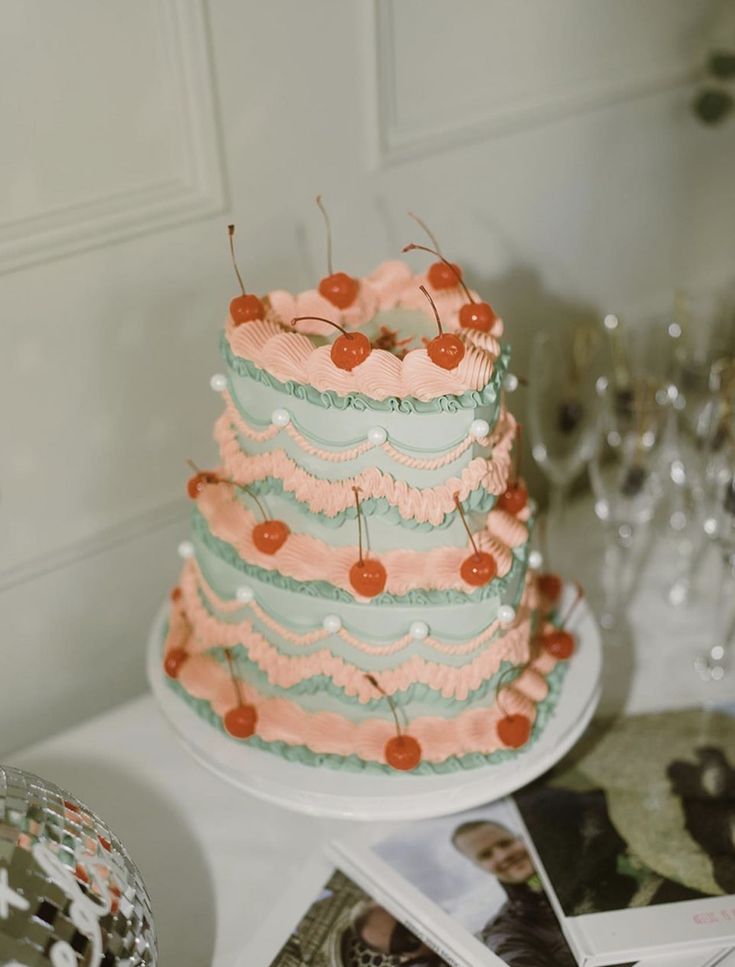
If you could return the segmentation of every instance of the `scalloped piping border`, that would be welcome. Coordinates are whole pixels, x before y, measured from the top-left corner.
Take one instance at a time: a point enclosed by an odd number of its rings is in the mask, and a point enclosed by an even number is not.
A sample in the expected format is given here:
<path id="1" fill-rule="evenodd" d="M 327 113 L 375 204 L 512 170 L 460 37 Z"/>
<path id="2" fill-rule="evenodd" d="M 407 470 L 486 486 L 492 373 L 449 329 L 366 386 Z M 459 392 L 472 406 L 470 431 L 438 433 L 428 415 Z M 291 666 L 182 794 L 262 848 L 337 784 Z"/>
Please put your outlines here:
<path id="1" fill-rule="evenodd" d="M 546 677 L 549 690 L 546 698 L 537 705 L 535 718 L 529 741 L 519 750 L 503 749 L 487 754 L 477 752 L 456 756 L 451 756 L 439 763 L 422 761 L 410 775 L 431 775 L 455 773 L 485 766 L 500 765 L 518 758 L 536 742 L 553 714 L 560 697 L 568 663 L 560 662 Z M 315 767 L 326 767 L 339 771 L 360 772 L 385 775 L 401 774 L 386 764 L 362 759 L 355 754 L 348 756 L 312 752 L 306 745 L 290 745 L 284 742 L 266 742 L 255 735 L 242 744 L 278 755 L 288 761 Z M 177 681 L 167 678 L 167 684 L 194 712 L 233 742 L 239 741 L 229 736 L 224 728 L 222 719 L 214 710 L 208 700 L 195 698 L 189 695 Z"/>
<path id="2" fill-rule="evenodd" d="M 280 477 L 285 488 L 307 503 L 309 511 L 338 513 L 354 504 L 354 486 L 358 487 L 364 498 L 382 497 L 398 508 L 403 516 L 431 523 L 440 522 L 448 512 L 455 510 L 454 495 L 463 501 L 480 486 L 497 496 L 505 490 L 511 467 L 511 452 L 516 433 L 516 420 L 506 411 L 499 431 L 500 437 L 489 457 L 476 456 L 465 465 L 459 475 L 452 476 L 437 485 L 423 488 L 412 486 L 375 467 L 367 467 L 350 477 L 333 480 L 317 477 L 305 470 L 282 449 L 249 455 L 242 450 L 237 434 L 224 412 L 217 420 L 214 429 L 214 438 L 218 445 L 222 462 L 229 478 L 239 485 L 246 487 L 254 481 L 269 477 Z"/>
<path id="3" fill-rule="evenodd" d="M 234 622 L 223 620 L 216 612 L 232 615 L 238 612 L 250 612 L 259 624 L 296 648 L 304 650 L 337 636 L 349 647 L 368 656 L 393 656 L 407 649 L 415 641 L 409 633 L 384 645 L 362 641 L 343 628 L 333 633 L 319 626 L 305 633 L 294 632 L 269 615 L 254 599 L 249 602 L 222 599 L 210 586 L 196 562 L 190 561 L 184 565 L 180 579 L 184 605 L 182 612 L 172 606 L 172 612 L 193 628 L 195 643 L 192 653 L 206 652 L 216 647 L 243 644 L 249 651 L 251 646 L 261 654 L 260 666 L 284 670 L 301 662 L 311 667 L 300 675 L 312 675 L 317 664 L 319 673 L 344 676 L 345 661 L 328 650 L 303 656 L 283 655 L 253 627 L 252 621 L 244 617 Z M 453 657 L 475 655 L 467 665 L 447 666 L 414 655 L 409 658 L 411 676 L 439 690 L 448 686 L 447 679 L 472 678 L 475 684 L 463 684 L 455 694 L 465 695 L 466 688 L 478 687 L 480 680 L 495 672 L 498 662 L 504 657 L 525 661 L 527 644 L 533 629 L 529 622 L 538 600 L 530 575 L 524 587 L 513 624 L 505 625 L 496 618 L 479 633 L 461 643 L 445 643 L 429 636 L 420 644 L 440 654 Z M 392 692 L 405 687 L 398 679 L 406 675 L 404 663 L 393 668 L 386 688 Z M 372 688 L 361 682 L 351 690 L 367 699 Z M 476 654 L 483 645 L 488 645 L 492 642 L 496 647 L 491 651 L 486 647 Z M 289 671 L 288 679 L 293 681 L 293 673 Z"/>
<path id="4" fill-rule="evenodd" d="M 353 595 L 323 580 L 299 581 L 283 575 L 277 571 L 269 571 L 243 561 L 234 547 L 211 533 L 204 518 L 198 510 L 193 509 L 192 531 L 196 539 L 223 561 L 251 578 L 280 589 L 298 592 L 314 598 L 371 606 L 412 605 L 423 606 L 441 604 L 454 605 L 494 598 L 505 593 L 518 576 L 519 571 L 526 568 L 527 544 L 514 553 L 510 570 L 504 578 L 495 577 L 489 584 L 470 593 L 451 590 L 437 590 L 415 589 L 404 595 L 395 595 L 385 592 L 373 598 L 358 602 Z"/>
<path id="5" fill-rule="evenodd" d="M 356 517 L 355 506 L 348 507 L 333 516 L 328 516 L 323 512 L 310 510 L 308 504 L 283 487 L 283 481 L 276 477 L 268 476 L 247 486 L 249 490 L 259 496 L 275 495 L 287 500 L 300 509 L 316 518 L 322 526 L 338 528 L 348 521 L 354 521 Z M 364 517 L 378 515 L 389 523 L 399 525 L 409 530 L 427 532 L 449 528 L 458 515 L 456 510 L 446 513 L 440 523 L 434 524 L 403 517 L 396 506 L 390 505 L 384 497 L 361 500 L 360 509 Z M 463 511 L 481 513 L 491 511 L 498 499 L 481 485 L 474 489 L 462 503 Z"/>
<path id="6" fill-rule="evenodd" d="M 269 442 L 281 433 L 286 433 L 303 452 L 322 461 L 332 463 L 342 463 L 352 461 L 374 450 L 381 450 L 399 465 L 424 471 L 432 471 L 440 469 L 456 461 L 474 445 L 492 447 L 497 442 L 494 431 L 483 437 L 475 437 L 468 433 L 461 441 L 438 457 L 426 458 L 411 455 L 395 447 L 388 438 L 381 444 L 374 444 L 366 439 L 354 445 L 349 445 L 340 450 L 335 450 L 313 444 L 299 431 L 292 421 L 282 426 L 272 423 L 265 429 L 261 431 L 248 424 L 239 407 L 227 391 L 223 391 L 221 395 L 225 404 L 225 414 L 236 431 L 247 439 L 258 443 Z"/>
<path id="7" fill-rule="evenodd" d="M 412 397 L 390 397 L 384 400 L 376 400 L 362 394 L 354 393 L 342 396 L 332 391 L 321 392 L 308 385 L 291 381 L 283 383 L 249 361 L 233 354 L 223 330 L 220 337 L 220 348 L 221 354 L 228 367 L 239 376 L 250 378 L 288 396 L 307 401 L 326 408 L 368 410 L 382 412 L 417 413 L 458 412 L 462 409 L 469 409 L 496 404 L 499 399 L 499 390 L 508 367 L 511 352 L 507 345 L 502 346 L 500 355 L 494 364 L 492 376 L 486 387 L 480 391 L 468 391 L 460 396 L 444 395 L 429 401 L 422 401 Z"/>
<path id="8" fill-rule="evenodd" d="M 323 580 L 351 594 L 357 601 L 364 602 L 369 597 L 359 595 L 352 587 L 349 572 L 359 556 L 358 546 L 345 544 L 337 547 L 307 532 L 293 530 L 276 554 L 265 554 L 254 545 L 252 535 L 258 520 L 239 500 L 227 482 L 206 485 L 197 498 L 197 507 L 206 520 L 210 533 L 234 547 L 243 561 L 266 570 L 274 570 L 299 582 Z M 413 590 L 454 590 L 464 594 L 471 594 L 476 589 L 461 577 L 461 564 L 472 552 L 472 545 L 438 545 L 429 549 L 417 550 L 396 547 L 373 553 L 384 563 L 387 574 L 385 590 L 392 595 L 404 595 Z M 527 545 L 529 537 L 527 527 L 509 515 L 494 511 L 486 517 L 485 526 L 473 535 L 479 550 L 491 553 L 496 563 L 497 578 L 503 579 L 509 573 L 514 560 L 513 549 Z"/>

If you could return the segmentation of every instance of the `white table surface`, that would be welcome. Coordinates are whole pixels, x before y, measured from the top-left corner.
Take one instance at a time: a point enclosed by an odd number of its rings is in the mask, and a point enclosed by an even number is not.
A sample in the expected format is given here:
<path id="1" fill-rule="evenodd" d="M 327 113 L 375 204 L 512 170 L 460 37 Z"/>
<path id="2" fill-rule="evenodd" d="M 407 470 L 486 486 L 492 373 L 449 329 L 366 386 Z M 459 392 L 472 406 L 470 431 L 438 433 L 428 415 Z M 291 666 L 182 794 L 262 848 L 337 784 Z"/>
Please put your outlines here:
<path id="1" fill-rule="evenodd" d="M 230 967 L 282 891 L 318 845 L 345 827 L 344 823 L 291 813 L 232 789 L 203 769 L 181 747 L 148 695 L 10 757 L 11 764 L 33 771 L 68 789 L 104 817 L 131 852 L 151 893 L 160 941 L 161 967 Z M 704 594 L 695 606 L 674 610 L 664 599 L 671 562 L 670 548 L 656 547 L 640 576 L 629 609 L 630 626 L 608 640 L 602 709 L 608 711 L 624 707 L 629 711 L 735 700 L 735 675 L 715 685 L 700 684 L 692 669 L 692 656 L 707 641 L 714 622 L 711 600 Z M 576 507 L 565 525 L 564 545 L 557 556 L 575 562 L 574 572 L 587 583 L 593 604 L 595 580 L 601 557 L 601 536 L 593 521 L 588 502 Z M 139 643 L 142 662 L 145 643 Z"/>

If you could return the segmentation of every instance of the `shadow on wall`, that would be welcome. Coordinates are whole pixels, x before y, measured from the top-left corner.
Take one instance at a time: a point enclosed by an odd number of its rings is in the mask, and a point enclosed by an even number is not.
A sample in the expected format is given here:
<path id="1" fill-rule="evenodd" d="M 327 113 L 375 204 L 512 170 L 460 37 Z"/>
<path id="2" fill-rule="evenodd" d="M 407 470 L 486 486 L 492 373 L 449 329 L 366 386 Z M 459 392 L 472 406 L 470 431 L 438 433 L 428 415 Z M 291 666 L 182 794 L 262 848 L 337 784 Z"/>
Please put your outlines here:
<path id="1" fill-rule="evenodd" d="M 126 847 L 139 869 L 150 895 L 157 930 L 161 965 L 212 964 L 214 955 L 216 915 L 214 890 L 206 860 L 193 833 L 177 811 L 177 805 L 130 773 L 109 767 L 96 759 L 52 757 L 47 761 L 35 755 L 31 771 L 57 783 L 77 796 L 106 822 Z M 197 923 L 196 944 L 190 943 L 195 931 L 181 929 L 181 924 Z"/>
<path id="2" fill-rule="evenodd" d="M 534 374 L 529 371 L 532 341 L 535 334 L 542 330 L 562 333 L 585 324 L 599 325 L 604 314 L 598 306 L 564 296 L 546 287 L 540 272 L 531 266 L 518 263 L 500 276 L 484 277 L 468 272 L 468 280 L 493 306 L 505 322 L 505 339 L 510 343 L 512 351 L 511 371 L 531 382 Z M 522 469 L 531 493 L 542 505 L 546 503 L 548 486 L 545 478 L 533 460 L 527 434 L 524 439 L 524 447 Z M 508 399 L 508 405 L 522 425 L 526 420 L 527 391 L 521 386 Z M 588 488 L 586 474 L 582 474 L 576 482 L 572 492 Z"/>

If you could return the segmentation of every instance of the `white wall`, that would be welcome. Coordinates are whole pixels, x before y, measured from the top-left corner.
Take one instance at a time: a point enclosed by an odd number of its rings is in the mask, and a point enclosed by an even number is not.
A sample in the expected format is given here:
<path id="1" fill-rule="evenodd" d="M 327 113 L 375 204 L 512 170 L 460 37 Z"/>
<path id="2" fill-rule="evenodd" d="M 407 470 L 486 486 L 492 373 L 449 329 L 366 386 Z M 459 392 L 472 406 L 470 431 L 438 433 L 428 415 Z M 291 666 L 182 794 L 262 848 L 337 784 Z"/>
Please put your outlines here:
<path id="1" fill-rule="evenodd" d="M 130 0 L 124 5 L 85 0 L 5 0 L 0 45 L 0 129 L 3 133 L 0 206 L 0 413 L 0 752 L 22 745 L 130 697 L 144 688 L 143 649 L 148 622 L 179 568 L 174 547 L 186 531 L 185 458 L 211 462 L 210 428 L 218 407 L 206 384 L 218 365 L 217 334 L 235 287 L 227 256 L 225 225 L 234 219 L 245 280 L 255 290 L 311 284 L 324 273 L 322 224 L 312 198 L 323 191 L 333 218 L 336 267 L 363 272 L 418 235 L 405 210 L 419 211 L 507 320 L 522 372 L 532 330 L 618 307 L 666 301 L 676 286 L 725 285 L 735 265 L 735 124 L 716 132 L 700 128 L 688 112 L 691 84 L 721 6 L 713 0 L 528 0 L 522 5 L 503 0 L 352 0 L 210 0 Z"/>

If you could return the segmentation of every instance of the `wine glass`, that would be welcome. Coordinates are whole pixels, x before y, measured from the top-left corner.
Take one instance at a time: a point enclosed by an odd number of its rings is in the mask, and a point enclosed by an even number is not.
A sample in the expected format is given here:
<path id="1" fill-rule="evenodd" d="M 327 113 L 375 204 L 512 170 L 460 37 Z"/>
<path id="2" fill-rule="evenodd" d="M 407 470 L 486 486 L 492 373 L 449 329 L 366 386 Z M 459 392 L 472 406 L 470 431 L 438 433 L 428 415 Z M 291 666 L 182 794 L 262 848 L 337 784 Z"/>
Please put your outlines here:
<path id="1" fill-rule="evenodd" d="M 594 509 L 599 520 L 605 524 L 608 538 L 608 560 L 613 557 L 612 581 L 607 581 L 606 596 L 600 621 L 604 628 L 611 629 L 619 622 L 624 601 L 623 579 L 627 571 L 635 536 L 642 528 L 651 522 L 664 491 L 662 473 L 664 464 L 663 451 L 668 408 L 657 383 L 644 377 L 634 377 L 621 388 L 610 377 L 600 377 L 596 383 L 600 406 L 596 430 L 596 447 L 589 465 L 590 479 L 595 500 Z"/>
<path id="2" fill-rule="evenodd" d="M 528 424 L 532 455 L 551 484 L 549 524 L 558 527 L 561 523 L 567 494 L 571 484 L 592 456 L 595 443 L 595 422 L 597 403 L 595 388 L 597 353 L 601 341 L 599 332 L 588 326 L 581 326 L 564 334 L 543 331 L 534 337 L 531 354 L 528 408 Z"/>
<path id="3" fill-rule="evenodd" d="M 721 568 L 715 615 L 716 625 L 714 643 L 705 654 L 695 659 L 695 668 L 704 680 L 718 680 L 724 677 L 732 662 L 731 649 L 728 641 L 732 636 L 727 619 L 727 604 L 732 597 L 727 588 L 735 579 L 735 360 L 722 360 L 714 364 L 712 379 L 717 388 L 716 402 L 713 408 L 706 450 L 707 454 L 701 486 L 701 506 L 703 530 L 719 549 L 721 561 Z"/>
<path id="4" fill-rule="evenodd" d="M 710 360 L 682 355 L 678 360 L 676 376 L 676 392 L 673 400 L 674 432 L 671 458 L 668 463 L 670 490 L 670 511 L 668 521 L 672 533 L 676 535 L 678 556 L 677 573 L 669 588 L 668 597 L 672 604 L 681 605 L 690 599 L 693 576 L 707 548 L 707 539 L 702 527 L 701 503 L 704 478 L 709 452 L 709 437 L 717 403 L 716 380 Z"/>

